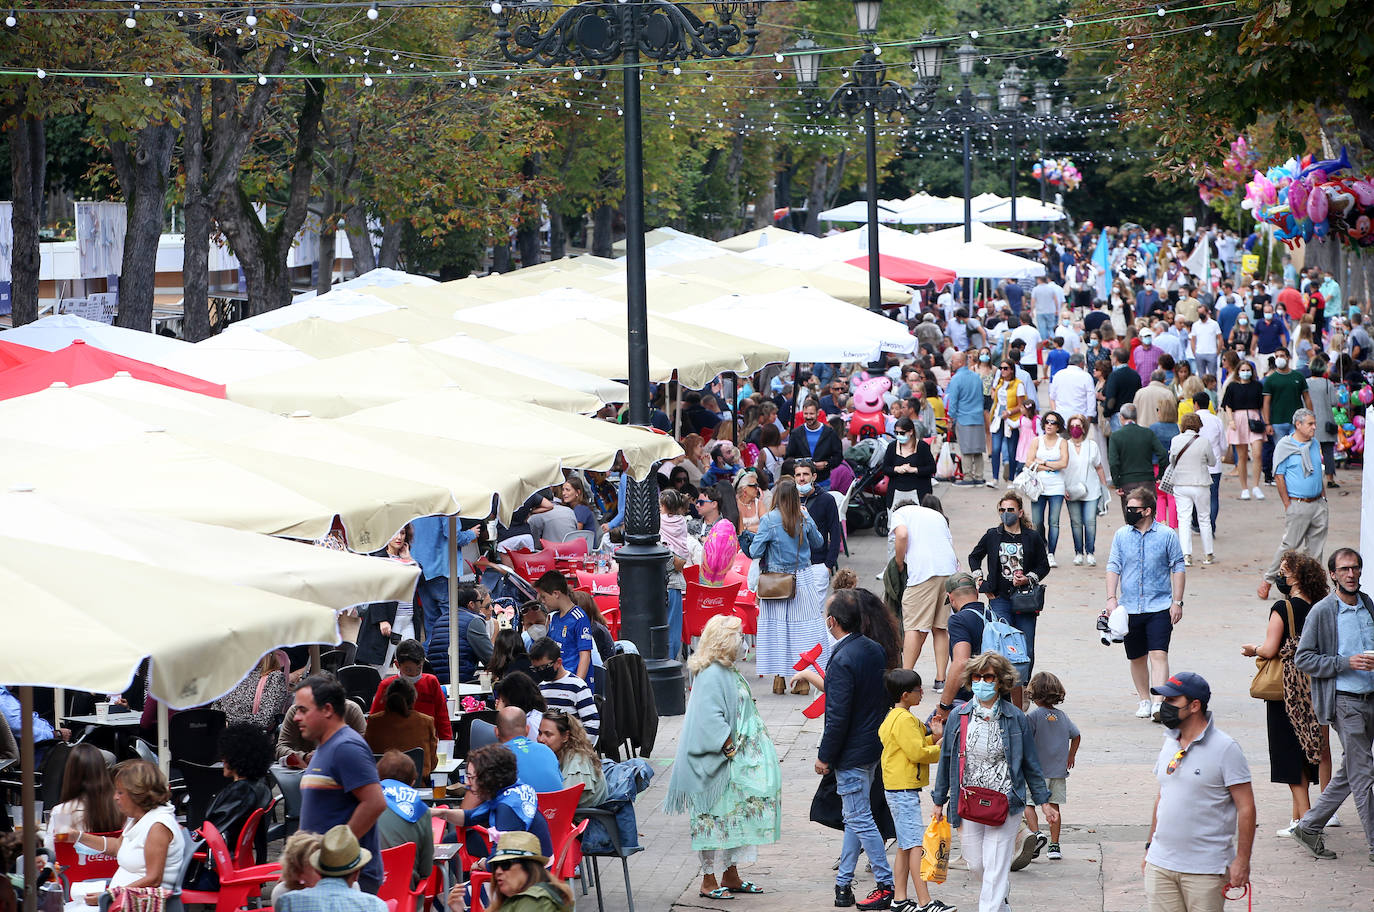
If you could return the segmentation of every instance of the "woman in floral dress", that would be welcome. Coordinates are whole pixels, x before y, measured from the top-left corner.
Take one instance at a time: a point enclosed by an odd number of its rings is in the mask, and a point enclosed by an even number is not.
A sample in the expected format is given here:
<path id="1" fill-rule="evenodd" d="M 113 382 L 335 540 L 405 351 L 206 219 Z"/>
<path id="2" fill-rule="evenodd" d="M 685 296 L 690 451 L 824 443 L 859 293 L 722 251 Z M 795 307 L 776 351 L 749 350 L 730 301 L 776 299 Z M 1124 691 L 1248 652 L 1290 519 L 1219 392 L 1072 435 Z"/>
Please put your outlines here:
<path id="1" fill-rule="evenodd" d="M 699 853 L 702 867 L 701 897 L 726 900 L 735 894 L 764 892 L 756 885 L 741 879 L 737 866 L 757 861 L 757 847 L 779 841 L 781 830 L 781 772 L 776 750 L 755 705 L 749 685 L 734 665 L 746 649 L 740 619 L 732 615 L 718 615 L 706 623 L 698 648 L 687 663 L 695 677 L 665 803 L 668 813 L 689 813 L 692 848 Z"/>

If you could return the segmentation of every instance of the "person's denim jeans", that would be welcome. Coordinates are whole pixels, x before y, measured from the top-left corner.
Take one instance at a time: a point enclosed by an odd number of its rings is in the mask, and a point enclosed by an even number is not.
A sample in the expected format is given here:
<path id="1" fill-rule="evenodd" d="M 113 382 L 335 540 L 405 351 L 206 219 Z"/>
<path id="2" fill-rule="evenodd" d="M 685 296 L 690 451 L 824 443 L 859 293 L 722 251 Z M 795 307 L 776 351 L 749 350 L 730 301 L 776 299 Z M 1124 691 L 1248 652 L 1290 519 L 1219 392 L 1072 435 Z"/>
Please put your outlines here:
<path id="1" fill-rule="evenodd" d="M 1035 315 L 1035 325 L 1043 341 L 1053 337 L 1054 331 L 1058 321 L 1058 316 L 1057 312 L 1045 313 L 1036 312 Z"/>
<path id="2" fill-rule="evenodd" d="M 1055 554 L 1059 536 L 1060 515 L 1064 500 L 1064 494 L 1045 494 L 1032 503 L 1032 522 L 1036 529 L 1047 541 L 1048 550 L 1051 557 Z"/>
<path id="3" fill-rule="evenodd" d="M 1011 600 L 998 597 L 994 597 L 989 600 L 988 606 L 992 613 L 1018 630 L 1024 635 L 1030 660 L 1030 664 L 1026 671 L 1026 679 L 1020 682 L 1023 685 L 1028 684 L 1030 676 L 1033 672 L 1035 660 L 1035 634 L 1038 616 L 1034 614 L 1013 613 Z"/>
<path id="4" fill-rule="evenodd" d="M 1293 432 L 1293 425 L 1289 423 L 1273 423 L 1272 428 L 1272 434 L 1264 439 L 1262 446 L 1262 463 L 1264 478 L 1267 483 L 1273 480 L 1273 454 L 1277 441 Z"/>
<path id="5" fill-rule="evenodd" d="M 683 644 L 683 591 L 670 588 L 668 592 L 668 639 L 669 659 L 675 661 L 680 660 Z"/>
<path id="6" fill-rule="evenodd" d="M 422 605 L 422 614 L 423 634 L 426 644 L 431 636 L 435 625 L 442 613 L 447 612 L 449 605 L 449 579 L 442 576 L 423 580 L 418 584 Z"/>
<path id="7" fill-rule="evenodd" d="M 1067 500 L 1067 509 L 1070 522 L 1075 554 L 1091 555 L 1095 554 L 1095 541 L 1099 499 L 1088 500 Z"/>
<path id="8" fill-rule="evenodd" d="M 1016 427 L 1008 437 L 1000 432 L 993 434 L 991 450 L 992 476 L 993 480 L 1001 480 L 1000 467 L 1004 450 L 1008 468 L 1007 481 L 1013 480 L 1019 470 L 1019 466 L 1016 460 L 1016 454 L 1019 444 L 1020 430 Z"/>
<path id="9" fill-rule="evenodd" d="M 875 880 L 879 884 L 892 885 L 893 873 L 886 854 L 884 841 L 874 821 L 870 800 L 871 788 L 877 763 L 862 766 L 835 770 L 837 793 L 841 799 L 844 824 L 844 834 L 836 881 L 837 886 L 850 885 L 853 881 L 860 850 L 867 854 Z"/>
<path id="10" fill-rule="evenodd" d="M 1222 473 L 1218 472 L 1211 473 L 1210 497 L 1211 518 L 1214 536 L 1216 531 L 1220 502 L 1220 490 Z"/>

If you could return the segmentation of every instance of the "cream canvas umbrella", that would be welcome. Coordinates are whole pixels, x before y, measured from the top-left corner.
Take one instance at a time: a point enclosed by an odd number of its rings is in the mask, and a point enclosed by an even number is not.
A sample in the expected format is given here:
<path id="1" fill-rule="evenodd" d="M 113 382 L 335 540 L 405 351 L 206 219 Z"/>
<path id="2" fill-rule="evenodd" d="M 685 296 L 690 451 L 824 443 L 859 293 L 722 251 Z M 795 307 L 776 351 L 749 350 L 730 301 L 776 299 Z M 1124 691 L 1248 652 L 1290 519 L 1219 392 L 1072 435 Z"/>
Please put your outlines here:
<path id="1" fill-rule="evenodd" d="M 545 454 L 566 466 L 601 471 L 611 469 L 616 453 L 623 454 L 634 477 L 644 477 L 655 462 L 681 456 L 681 447 L 670 437 L 643 429 L 564 413 L 524 403 L 491 400 L 451 388 L 351 414 L 338 420 L 338 424 L 355 425 L 396 433 L 423 424 L 426 434 L 489 448 L 495 430 L 520 430 L 520 449 L 528 454 Z"/>
<path id="2" fill-rule="evenodd" d="M 414 566 L 206 524 L 117 509 L 64 496 L 49 496 L 29 488 L 0 494 L 0 535 L 65 548 L 78 541 L 84 550 L 146 565 L 171 568 L 213 581 L 253 588 L 338 609 L 369 602 L 412 599 L 419 570 Z"/>
<path id="3" fill-rule="evenodd" d="M 603 405 L 594 395 L 489 366 L 474 365 L 412 343 L 399 342 L 318 361 L 308 365 L 227 385 L 228 399 L 285 415 L 304 409 L 319 417 L 334 417 L 452 385 L 495 398 L 509 398 L 574 412 L 593 412 Z"/>
<path id="4" fill-rule="evenodd" d="M 1000 251 L 1023 250 L 1039 250 L 1044 248 L 1043 241 L 1026 235 L 993 227 L 981 222 L 974 222 L 970 225 L 972 242 Z M 920 236 L 948 244 L 962 244 L 964 240 L 964 230 L 962 226 L 956 226 L 927 233 Z"/>
<path id="5" fill-rule="evenodd" d="M 730 292 L 745 294 L 766 294 L 800 286 L 812 287 L 828 295 L 858 306 L 868 307 L 869 283 L 867 272 L 842 262 L 842 258 L 821 258 L 804 249 L 793 250 L 793 245 L 775 244 L 729 258 L 717 258 L 678 264 L 662 270 L 668 274 L 688 277 L 705 276 L 715 284 L 728 283 Z M 883 278 L 879 285 L 883 303 L 908 303 L 911 296 L 910 288 Z M 803 245 L 817 241 L 809 236 L 799 236 Z"/>
<path id="6" fill-rule="evenodd" d="M 396 342 L 398 337 L 393 334 L 358 325 L 358 321 L 339 321 L 313 316 L 299 321 L 261 330 L 262 334 L 291 346 L 317 360 L 335 357 Z M 389 311 L 376 316 L 391 316 Z"/>
<path id="7" fill-rule="evenodd" d="M 797 232 L 793 232 L 770 225 L 723 240 L 717 242 L 717 246 L 732 252 L 742 253 L 774 243 L 785 242 L 797 236 Z"/>
<path id="8" fill-rule="evenodd" d="M 256 331 L 232 327 L 214 336 L 177 352 L 158 357 L 155 363 L 163 367 L 222 384 L 309 363 L 315 359 L 293 347 Z"/>

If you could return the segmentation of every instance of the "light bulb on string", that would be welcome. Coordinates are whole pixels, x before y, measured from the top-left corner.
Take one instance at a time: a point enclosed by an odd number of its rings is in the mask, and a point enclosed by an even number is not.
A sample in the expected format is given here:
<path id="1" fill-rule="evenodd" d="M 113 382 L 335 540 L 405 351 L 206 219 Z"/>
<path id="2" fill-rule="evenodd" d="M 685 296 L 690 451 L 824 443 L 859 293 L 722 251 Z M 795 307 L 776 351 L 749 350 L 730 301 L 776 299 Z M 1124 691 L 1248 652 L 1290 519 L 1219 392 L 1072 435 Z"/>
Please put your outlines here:
<path id="1" fill-rule="evenodd" d="M 46 70 L 40 67 L 36 69 L 35 75 L 40 81 L 46 78 L 47 74 Z"/>
<path id="2" fill-rule="evenodd" d="M 152 87 L 153 83 L 152 77 L 146 73 L 145 73 L 142 80 L 144 87 Z"/>
<path id="3" fill-rule="evenodd" d="M 370 87 L 373 85 L 373 78 L 369 75 L 365 77 L 363 82 L 365 86 Z"/>
<path id="4" fill-rule="evenodd" d="M 256 16 L 255 9 L 251 8 L 245 18 L 245 23 L 251 27 L 255 27 L 258 23 L 258 17 Z"/>
<path id="5" fill-rule="evenodd" d="M 379 16 L 379 10 L 374 3 L 367 8 L 366 17 L 370 20 L 376 20 Z"/>
<path id="6" fill-rule="evenodd" d="M 14 10 L 9 10 L 5 18 L 5 25 L 10 28 L 15 28 L 17 25 L 17 19 Z"/>
<path id="7" fill-rule="evenodd" d="M 137 27 L 137 22 L 134 11 L 130 10 L 128 14 L 124 20 L 124 24 L 127 29 L 133 29 Z"/>
<path id="8" fill-rule="evenodd" d="M 258 85 L 263 86 L 267 85 L 268 81 L 267 77 L 262 74 L 258 74 L 256 80 Z"/>

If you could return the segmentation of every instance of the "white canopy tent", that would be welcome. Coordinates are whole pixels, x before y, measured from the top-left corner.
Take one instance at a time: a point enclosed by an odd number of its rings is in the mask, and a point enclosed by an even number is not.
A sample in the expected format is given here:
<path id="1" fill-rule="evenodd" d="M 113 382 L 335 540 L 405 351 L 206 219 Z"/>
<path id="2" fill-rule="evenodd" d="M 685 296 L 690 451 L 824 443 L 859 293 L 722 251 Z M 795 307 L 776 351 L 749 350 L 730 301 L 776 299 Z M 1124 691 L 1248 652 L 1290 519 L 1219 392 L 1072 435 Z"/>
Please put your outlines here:
<path id="1" fill-rule="evenodd" d="M 1045 270 L 1042 264 L 978 244 L 946 243 L 927 235 L 913 234 L 880 226 L 879 246 L 882 253 L 955 270 L 960 278 L 999 278 L 1043 275 Z M 867 252 L 867 229 L 858 229 L 822 239 L 816 249 L 836 258 L 847 259 Z"/>
<path id="2" fill-rule="evenodd" d="M 822 221 L 865 224 L 868 220 L 867 200 L 858 200 L 821 212 L 818 217 Z M 878 221 L 882 223 L 897 223 L 903 201 L 879 199 L 878 204 Z"/>
<path id="3" fill-rule="evenodd" d="M 982 222 L 974 222 L 970 225 L 972 242 L 1000 251 L 1023 250 L 1042 250 L 1045 243 L 1037 238 L 997 228 Z M 960 244 L 964 243 L 964 227 L 960 225 L 923 234 L 921 237 L 948 243 Z"/>
<path id="4" fill-rule="evenodd" d="M 1068 218 L 1062 208 L 1049 203 L 1042 203 L 1036 199 L 1017 196 L 1016 222 L 1056 222 Z M 982 222 L 999 223 L 1008 223 L 1012 222 L 1010 200 L 1005 198 L 1001 202 L 975 210 L 975 219 Z"/>
<path id="5" fill-rule="evenodd" d="M 430 278 L 384 267 L 380 267 L 343 282 L 336 283 L 332 286 L 331 291 L 341 290 L 356 291 L 367 288 L 384 288 L 411 285 L 434 285 L 439 283 Z M 310 299 L 317 296 L 317 291 L 312 290 L 293 297 L 293 303 Z"/>
<path id="6" fill-rule="evenodd" d="M 152 333 L 118 327 L 68 314 L 47 316 L 34 322 L 1 332 L 0 339 L 46 351 L 57 351 L 78 340 L 113 353 L 155 364 L 162 364 L 165 359 L 182 354 L 193 348 L 192 344 Z"/>

